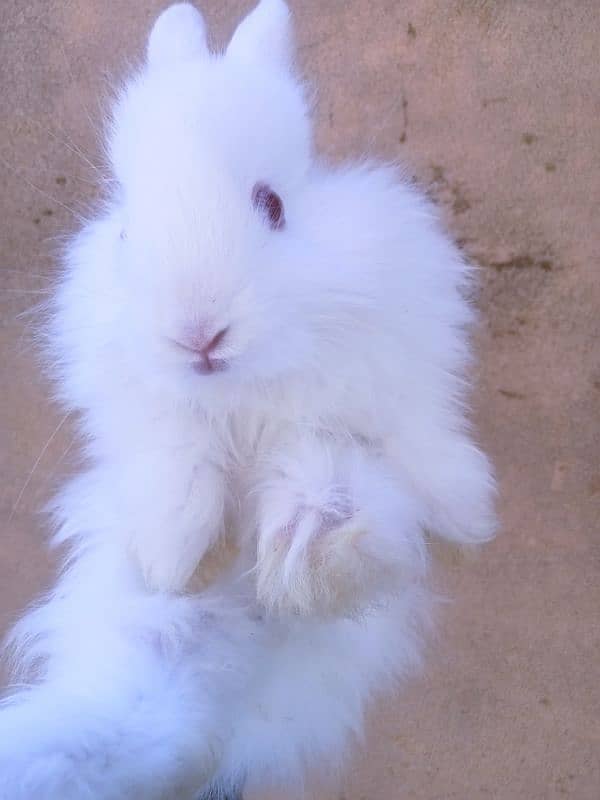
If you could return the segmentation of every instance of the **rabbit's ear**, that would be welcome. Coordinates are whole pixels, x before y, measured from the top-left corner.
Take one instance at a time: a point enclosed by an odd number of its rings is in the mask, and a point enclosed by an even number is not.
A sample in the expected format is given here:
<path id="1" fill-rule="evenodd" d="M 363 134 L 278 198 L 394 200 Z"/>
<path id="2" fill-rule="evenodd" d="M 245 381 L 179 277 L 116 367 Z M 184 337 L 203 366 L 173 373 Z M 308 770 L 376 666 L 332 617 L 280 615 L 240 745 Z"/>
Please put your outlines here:
<path id="1" fill-rule="evenodd" d="M 281 0 L 261 0 L 257 6 L 242 20 L 235 31 L 227 49 L 227 54 L 237 59 L 256 62 L 271 63 L 281 67 L 288 67 L 292 57 L 291 27 L 290 14 L 286 4 Z"/>
<path id="2" fill-rule="evenodd" d="M 208 53 L 204 20 L 200 12 L 189 3 L 176 3 L 167 8 L 157 19 L 152 29 L 148 40 L 147 51 L 148 64 L 152 65 L 169 64 L 203 55 Z"/>

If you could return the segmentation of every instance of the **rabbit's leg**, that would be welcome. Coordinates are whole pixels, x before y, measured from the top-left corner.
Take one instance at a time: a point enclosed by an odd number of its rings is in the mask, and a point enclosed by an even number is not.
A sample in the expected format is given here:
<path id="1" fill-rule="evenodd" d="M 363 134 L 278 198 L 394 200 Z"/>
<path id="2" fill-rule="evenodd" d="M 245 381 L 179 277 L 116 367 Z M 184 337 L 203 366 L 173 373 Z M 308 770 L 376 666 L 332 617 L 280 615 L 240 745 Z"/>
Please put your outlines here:
<path id="1" fill-rule="evenodd" d="M 223 513 L 225 501 L 225 477 L 219 461 L 220 451 L 210 427 L 196 411 L 183 405 L 175 407 L 156 401 L 141 402 L 136 398 L 125 396 L 107 415 L 107 427 L 97 444 L 101 457 L 96 467 L 74 479 L 56 503 L 60 517 L 64 508 L 69 518 L 69 528 L 73 528 L 73 510 L 81 508 L 81 498 L 86 497 L 86 509 L 93 503 L 96 517 L 107 521 L 106 525 L 124 543 L 140 566 L 147 586 L 163 591 L 182 591 L 205 554 L 223 531 Z M 75 527 L 85 531 L 89 526 L 89 515 L 84 508 Z"/>
<path id="2" fill-rule="evenodd" d="M 259 600 L 272 609 L 304 614 L 353 613 L 422 576 L 427 564 L 421 525 L 423 512 L 417 500 L 398 479 L 390 475 L 381 459 L 370 455 L 358 447 L 336 447 L 314 438 L 287 449 L 272 463 L 260 497 L 257 584 Z"/>
<path id="3" fill-rule="evenodd" d="M 128 464 L 118 485 L 120 514 L 130 527 L 129 544 L 140 565 L 148 587 L 165 591 L 179 591 L 184 588 L 206 552 L 215 541 L 223 529 L 224 485 L 223 474 L 210 460 L 201 447 L 193 443 L 184 446 L 159 448 Z"/>
<path id="4" fill-rule="evenodd" d="M 122 581 L 124 570 L 100 574 L 91 567 L 89 553 L 85 555 L 88 565 L 76 564 L 49 602 L 24 619 L 18 634 L 34 663 L 44 650 L 45 665 L 41 680 L 5 699 L 0 706 L 0 799 L 5 800 L 98 800 L 124 800 L 135 797 L 141 800 L 193 800 L 211 780 L 223 737 L 221 701 L 217 702 L 216 691 L 227 695 L 226 677 L 216 678 L 221 660 L 231 660 L 232 654 L 223 650 L 229 646 L 214 634 L 215 613 L 203 609 L 200 600 L 140 592 L 133 581 Z"/>
<path id="5" fill-rule="evenodd" d="M 399 464 L 410 464 L 415 489 L 426 500 L 428 511 L 426 523 L 427 529 L 447 539 L 460 543 L 478 543 L 493 537 L 497 527 L 497 520 L 494 508 L 495 484 L 490 464 L 487 458 L 464 433 L 446 430 L 428 420 L 421 423 L 417 420 L 412 431 L 407 431 L 402 440 L 389 448 L 397 453 L 395 457 Z M 428 435 L 423 437 L 422 430 L 428 430 Z"/>

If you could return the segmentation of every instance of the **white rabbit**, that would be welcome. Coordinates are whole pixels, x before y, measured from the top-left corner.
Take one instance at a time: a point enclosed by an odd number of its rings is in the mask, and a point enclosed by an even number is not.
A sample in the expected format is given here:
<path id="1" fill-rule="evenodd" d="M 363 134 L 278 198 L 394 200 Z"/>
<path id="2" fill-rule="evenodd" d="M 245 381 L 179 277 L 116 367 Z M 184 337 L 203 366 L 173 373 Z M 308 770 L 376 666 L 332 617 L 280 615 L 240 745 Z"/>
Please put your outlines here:
<path id="1" fill-rule="evenodd" d="M 493 483 L 488 462 L 469 437 L 465 413 L 468 344 L 470 268 L 441 230 L 431 205 L 393 169 L 364 163 L 331 170 L 315 161 L 304 89 L 293 74 L 289 13 L 282 0 L 263 0 L 238 27 L 224 55 L 208 52 L 202 16 L 190 4 L 174 4 L 159 17 L 150 35 L 146 62 L 121 91 L 114 109 L 107 146 L 117 188 L 98 217 L 71 242 L 48 324 L 49 358 L 57 367 L 61 401 L 79 417 L 88 464 L 54 500 L 58 541 L 69 546 L 69 560 L 55 590 L 17 625 L 12 638 L 14 660 L 30 674 L 28 687 L 6 698 L 0 711 L 0 796 L 1 800 L 167 799 L 301 781 L 305 770 L 324 762 L 334 769 L 361 725 L 366 703 L 375 691 L 391 691 L 399 678 L 417 665 L 429 608 L 426 532 L 459 542 L 483 541 L 494 533 Z"/>

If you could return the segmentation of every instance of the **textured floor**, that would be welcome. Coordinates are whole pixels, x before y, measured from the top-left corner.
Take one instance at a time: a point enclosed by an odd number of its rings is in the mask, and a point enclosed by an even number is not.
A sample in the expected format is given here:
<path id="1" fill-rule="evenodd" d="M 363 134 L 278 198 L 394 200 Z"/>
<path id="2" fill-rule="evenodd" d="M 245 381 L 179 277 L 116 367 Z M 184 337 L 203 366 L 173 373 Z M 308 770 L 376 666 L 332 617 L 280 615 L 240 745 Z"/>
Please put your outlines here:
<path id="1" fill-rule="evenodd" d="M 300 63 L 319 87 L 318 142 L 332 159 L 369 152 L 404 161 L 440 205 L 454 235 L 482 267 L 480 361 L 477 415 L 482 440 L 496 462 L 501 486 L 502 535 L 477 558 L 447 563 L 439 586 L 454 601 L 445 607 L 440 635 L 431 648 L 427 673 L 394 701 L 374 710 L 365 743 L 353 761 L 343 794 L 316 791 L 317 800 L 484 800 L 549 800 L 566 797 L 595 800 L 600 796 L 600 274 L 600 131 L 600 6 L 596 0 L 299 0 L 291 3 L 297 20 Z M 61 234 L 74 224 L 69 208 L 81 209 L 92 196 L 100 108 L 97 98 L 107 96 L 108 80 L 142 49 L 144 34 L 162 0 L 27 0 L 3 0 L 0 9 L 2 69 L 0 100 L 0 199 L 1 497 L 0 623 L 2 627 L 50 576 L 37 510 L 69 463 L 70 435 L 48 402 L 46 386 L 39 379 L 28 338 L 31 316 L 24 314 L 48 284 Z M 228 34 L 247 2 L 207 0 L 203 7 L 219 42 Z M 299 792 L 292 788 L 276 800 L 293 800 Z"/>

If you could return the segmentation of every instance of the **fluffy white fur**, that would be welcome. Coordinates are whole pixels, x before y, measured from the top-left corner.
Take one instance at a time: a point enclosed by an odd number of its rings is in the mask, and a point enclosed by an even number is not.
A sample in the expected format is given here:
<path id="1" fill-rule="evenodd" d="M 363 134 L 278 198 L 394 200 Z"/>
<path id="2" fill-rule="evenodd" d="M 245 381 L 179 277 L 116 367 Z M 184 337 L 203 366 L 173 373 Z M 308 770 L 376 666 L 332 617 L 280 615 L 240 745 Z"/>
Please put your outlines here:
<path id="1" fill-rule="evenodd" d="M 208 788 L 299 781 L 308 767 L 339 764 L 350 737 L 360 731 L 365 704 L 375 691 L 389 691 L 419 660 L 420 640 L 428 615 L 426 531 L 461 543 L 485 540 L 494 530 L 489 462 L 471 441 L 465 419 L 465 373 L 469 360 L 469 268 L 439 227 L 432 207 L 393 169 L 365 163 L 329 170 L 315 161 L 304 89 L 293 76 L 288 12 L 282 0 L 264 0 L 240 25 L 224 55 L 209 53 L 201 15 L 188 4 L 173 5 L 159 17 L 150 36 L 146 63 L 125 86 L 114 109 L 108 147 L 117 189 L 101 215 L 82 230 L 69 248 L 50 323 L 50 358 L 58 367 L 61 401 L 79 415 L 87 456 L 86 470 L 69 482 L 54 502 L 59 540 L 71 553 L 56 589 L 17 625 L 12 640 L 18 665 L 29 674 L 28 685 L 7 697 L 0 712 L 0 797 L 4 800 L 49 800 L 195 798 Z M 218 352 L 229 368 L 204 376 L 191 369 L 192 354 L 172 343 L 193 332 L 209 336 L 228 327 Z M 284 200 L 286 227 L 275 231 L 250 199 L 257 180 L 269 184 Z M 194 575 L 225 542 L 232 557 L 194 591 Z"/>

